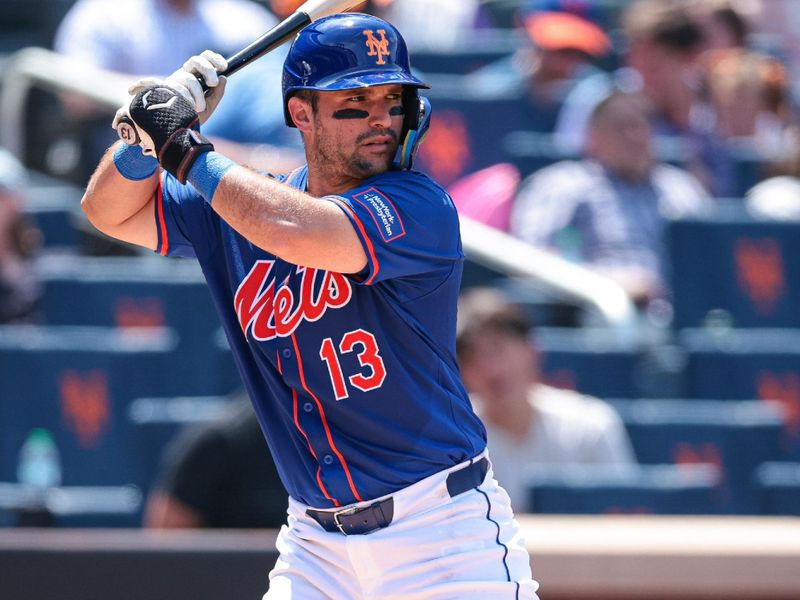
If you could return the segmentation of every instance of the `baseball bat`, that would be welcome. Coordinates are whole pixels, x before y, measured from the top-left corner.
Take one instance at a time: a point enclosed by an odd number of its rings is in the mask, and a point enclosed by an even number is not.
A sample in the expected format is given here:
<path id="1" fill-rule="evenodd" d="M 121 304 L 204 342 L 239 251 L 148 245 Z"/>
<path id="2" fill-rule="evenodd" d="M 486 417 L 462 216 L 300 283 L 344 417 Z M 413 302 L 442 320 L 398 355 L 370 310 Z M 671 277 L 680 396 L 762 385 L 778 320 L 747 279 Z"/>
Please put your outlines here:
<path id="1" fill-rule="evenodd" d="M 307 0 L 290 15 L 264 34 L 239 51 L 227 58 L 228 67 L 218 75 L 227 77 L 238 71 L 246 65 L 268 53 L 286 42 L 304 27 L 320 18 L 349 10 L 357 5 L 362 4 L 365 0 Z M 136 145 L 140 141 L 133 123 L 129 118 L 123 117 L 117 125 L 117 133 L 122 141 L 130 145 Z M 208 86 L 199 74 L 197 77 L 205 91 L 208 91 Z"/>

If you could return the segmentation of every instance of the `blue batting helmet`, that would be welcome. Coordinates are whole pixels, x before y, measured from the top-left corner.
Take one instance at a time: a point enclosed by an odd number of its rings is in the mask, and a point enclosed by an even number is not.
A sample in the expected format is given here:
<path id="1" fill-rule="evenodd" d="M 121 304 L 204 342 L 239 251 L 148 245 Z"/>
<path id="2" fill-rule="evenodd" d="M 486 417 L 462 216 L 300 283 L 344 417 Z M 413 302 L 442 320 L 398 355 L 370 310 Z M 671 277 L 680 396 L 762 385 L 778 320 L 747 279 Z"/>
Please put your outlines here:
<path id="1" fill-rule="evenodd" d="M 430 123 L 430 102 L 418 96 L 417 89 L 430 87 L 411 73 L 409 55 L 404 39 L 393 25 L 375 16 L 357 13 L 339 13 L 320 19 L 301 30 L 293 42 L 284 63 L 282 83 L 285 121 L 288 126 L 295 127 L 288 110 L 288 100 L 299 90 L 333 91 L 399 83 L 404 86 L 403 102 L 405 114 L 401 143 L 396 161 L 401 168 L 409 169 Z"/>
<path id="2" fill-rule="evenodd" d="M 374 16 L 356 13 L 339 13 L 320 19 L 301 30 L 293 42 L 284 63 L 282 84 L 285 119 L 288 126 L 295 126 L 287 110 L 288 99 L 296 92 L 303 89 L 325 91 L 350 89 L 390 84 L 401 84 L 415 89 L 430 87 L 411 74 L 409 57 L 405 41 L 393 25 Z"/>
<path id="3" fill-rule="evenodd" d="M 334 91 L 399 83 L 404 86 L 403 103 L 405 111 L 405 119 L 397 161 L 401 168 L 410 168 L 417 150 L 428 127 L 430 116 L 430 106 L 427 100 L 418 96 L 417 89 L 430 87 L 412 74 L 407 47 L 398 30 L 391 24 L 374 16 L 356 13 L 339 13 L 321 19 L 302 29 L 293 42 L 284 63 L 282 84 L 285 121 L 288 126 L 295 127 L 288 110 L 288 102 L 292 95 L 300 90 Z"/>

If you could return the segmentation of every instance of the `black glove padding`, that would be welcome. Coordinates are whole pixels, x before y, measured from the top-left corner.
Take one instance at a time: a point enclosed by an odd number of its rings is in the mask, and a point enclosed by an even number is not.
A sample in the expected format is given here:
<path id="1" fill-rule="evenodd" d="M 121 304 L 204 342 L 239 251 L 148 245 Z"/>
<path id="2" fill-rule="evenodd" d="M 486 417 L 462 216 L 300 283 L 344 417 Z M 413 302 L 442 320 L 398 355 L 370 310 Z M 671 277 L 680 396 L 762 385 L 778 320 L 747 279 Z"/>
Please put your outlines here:
<path id="1" fill-rule="evenodd" d="M 198 115 L 191 103 L 174 89 L 161 85 L 154 85 L 140 90 L 130 102 L 128 113 L 142 137 L 142 147 L 151 146 L 161 166 L 178 179 L 181 183 L 185 183 L 189 169 L 199 155 L 214 149 L 213 145 L 199 133 L 199 122 Z"/>

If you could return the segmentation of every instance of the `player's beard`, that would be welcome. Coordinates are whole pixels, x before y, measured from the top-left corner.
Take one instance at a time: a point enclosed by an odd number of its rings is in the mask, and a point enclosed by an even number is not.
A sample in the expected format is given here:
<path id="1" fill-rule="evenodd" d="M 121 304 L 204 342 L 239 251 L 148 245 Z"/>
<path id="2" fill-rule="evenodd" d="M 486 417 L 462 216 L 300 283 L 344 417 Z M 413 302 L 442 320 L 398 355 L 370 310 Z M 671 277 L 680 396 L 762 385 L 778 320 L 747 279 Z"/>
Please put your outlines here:
<path id="1" fill-rule="evenodd" d="M 324 165 L 324 169 L 329 169 L 356 179 L 364 179 L 387 171 L 391 166 L 398 144 L 396 132 L 389 129 L 379 131 L 372 131 L 359 135 L 352 147 L 343 145 L 335 136 L 326 131 L 317 137 L 316 145 L 313 150 L 315 161 L 318 165 Z M 363 145 L 369 138 L 378 136 L 391 135 L 392 141 L 384 156 L 368 156 Z"/>

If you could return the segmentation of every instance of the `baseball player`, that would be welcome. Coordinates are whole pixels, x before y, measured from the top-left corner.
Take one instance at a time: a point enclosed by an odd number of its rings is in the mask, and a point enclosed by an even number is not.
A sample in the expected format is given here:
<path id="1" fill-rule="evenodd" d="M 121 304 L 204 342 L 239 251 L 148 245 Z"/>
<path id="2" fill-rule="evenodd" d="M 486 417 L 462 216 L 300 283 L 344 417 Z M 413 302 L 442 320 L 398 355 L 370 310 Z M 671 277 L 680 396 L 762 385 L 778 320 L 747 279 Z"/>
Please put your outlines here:
<path id="1" fill-rule="evenodd" d="M 301 30 L 290 47 L 283 71 L 283 99 L 286 123 L 301 132 L 308 164 L 283 177 L 258 174 L 217 153 L 197 127 L 219 101 L 225 84 L 215 74 L 226 66 L 223 58 L 208 52 L 187 62 L 184 68 L 160 83 L 140 82 L 130 103 L 119 110 L 114 125 L 129 117 L 133 124 L 127 132 L 140 146 L 118 144 L 109 150 L 90 181 L 82 205 L 92 223 L 107 234 L 169 256 L 194 256 L 202 266 L 238 367 L 289 495 L 288 521 L 277 538 L 279 555 L 265 599 L 537 599 L 528 556 L 506 494 L 493 478 L 483 425 L 473 411 L 460 379 L 454 350 L 456 307 L 463 262 L 457 213 L 445 190 L 410 166 L 431 112 L 417 90 L 428 86 L 411 74 L 406 44 L 394 26 L 373 16 L 347 13 L 323 18 Z M 193 78 L 201 73 L 213 90 L 205 99 Z"/>

